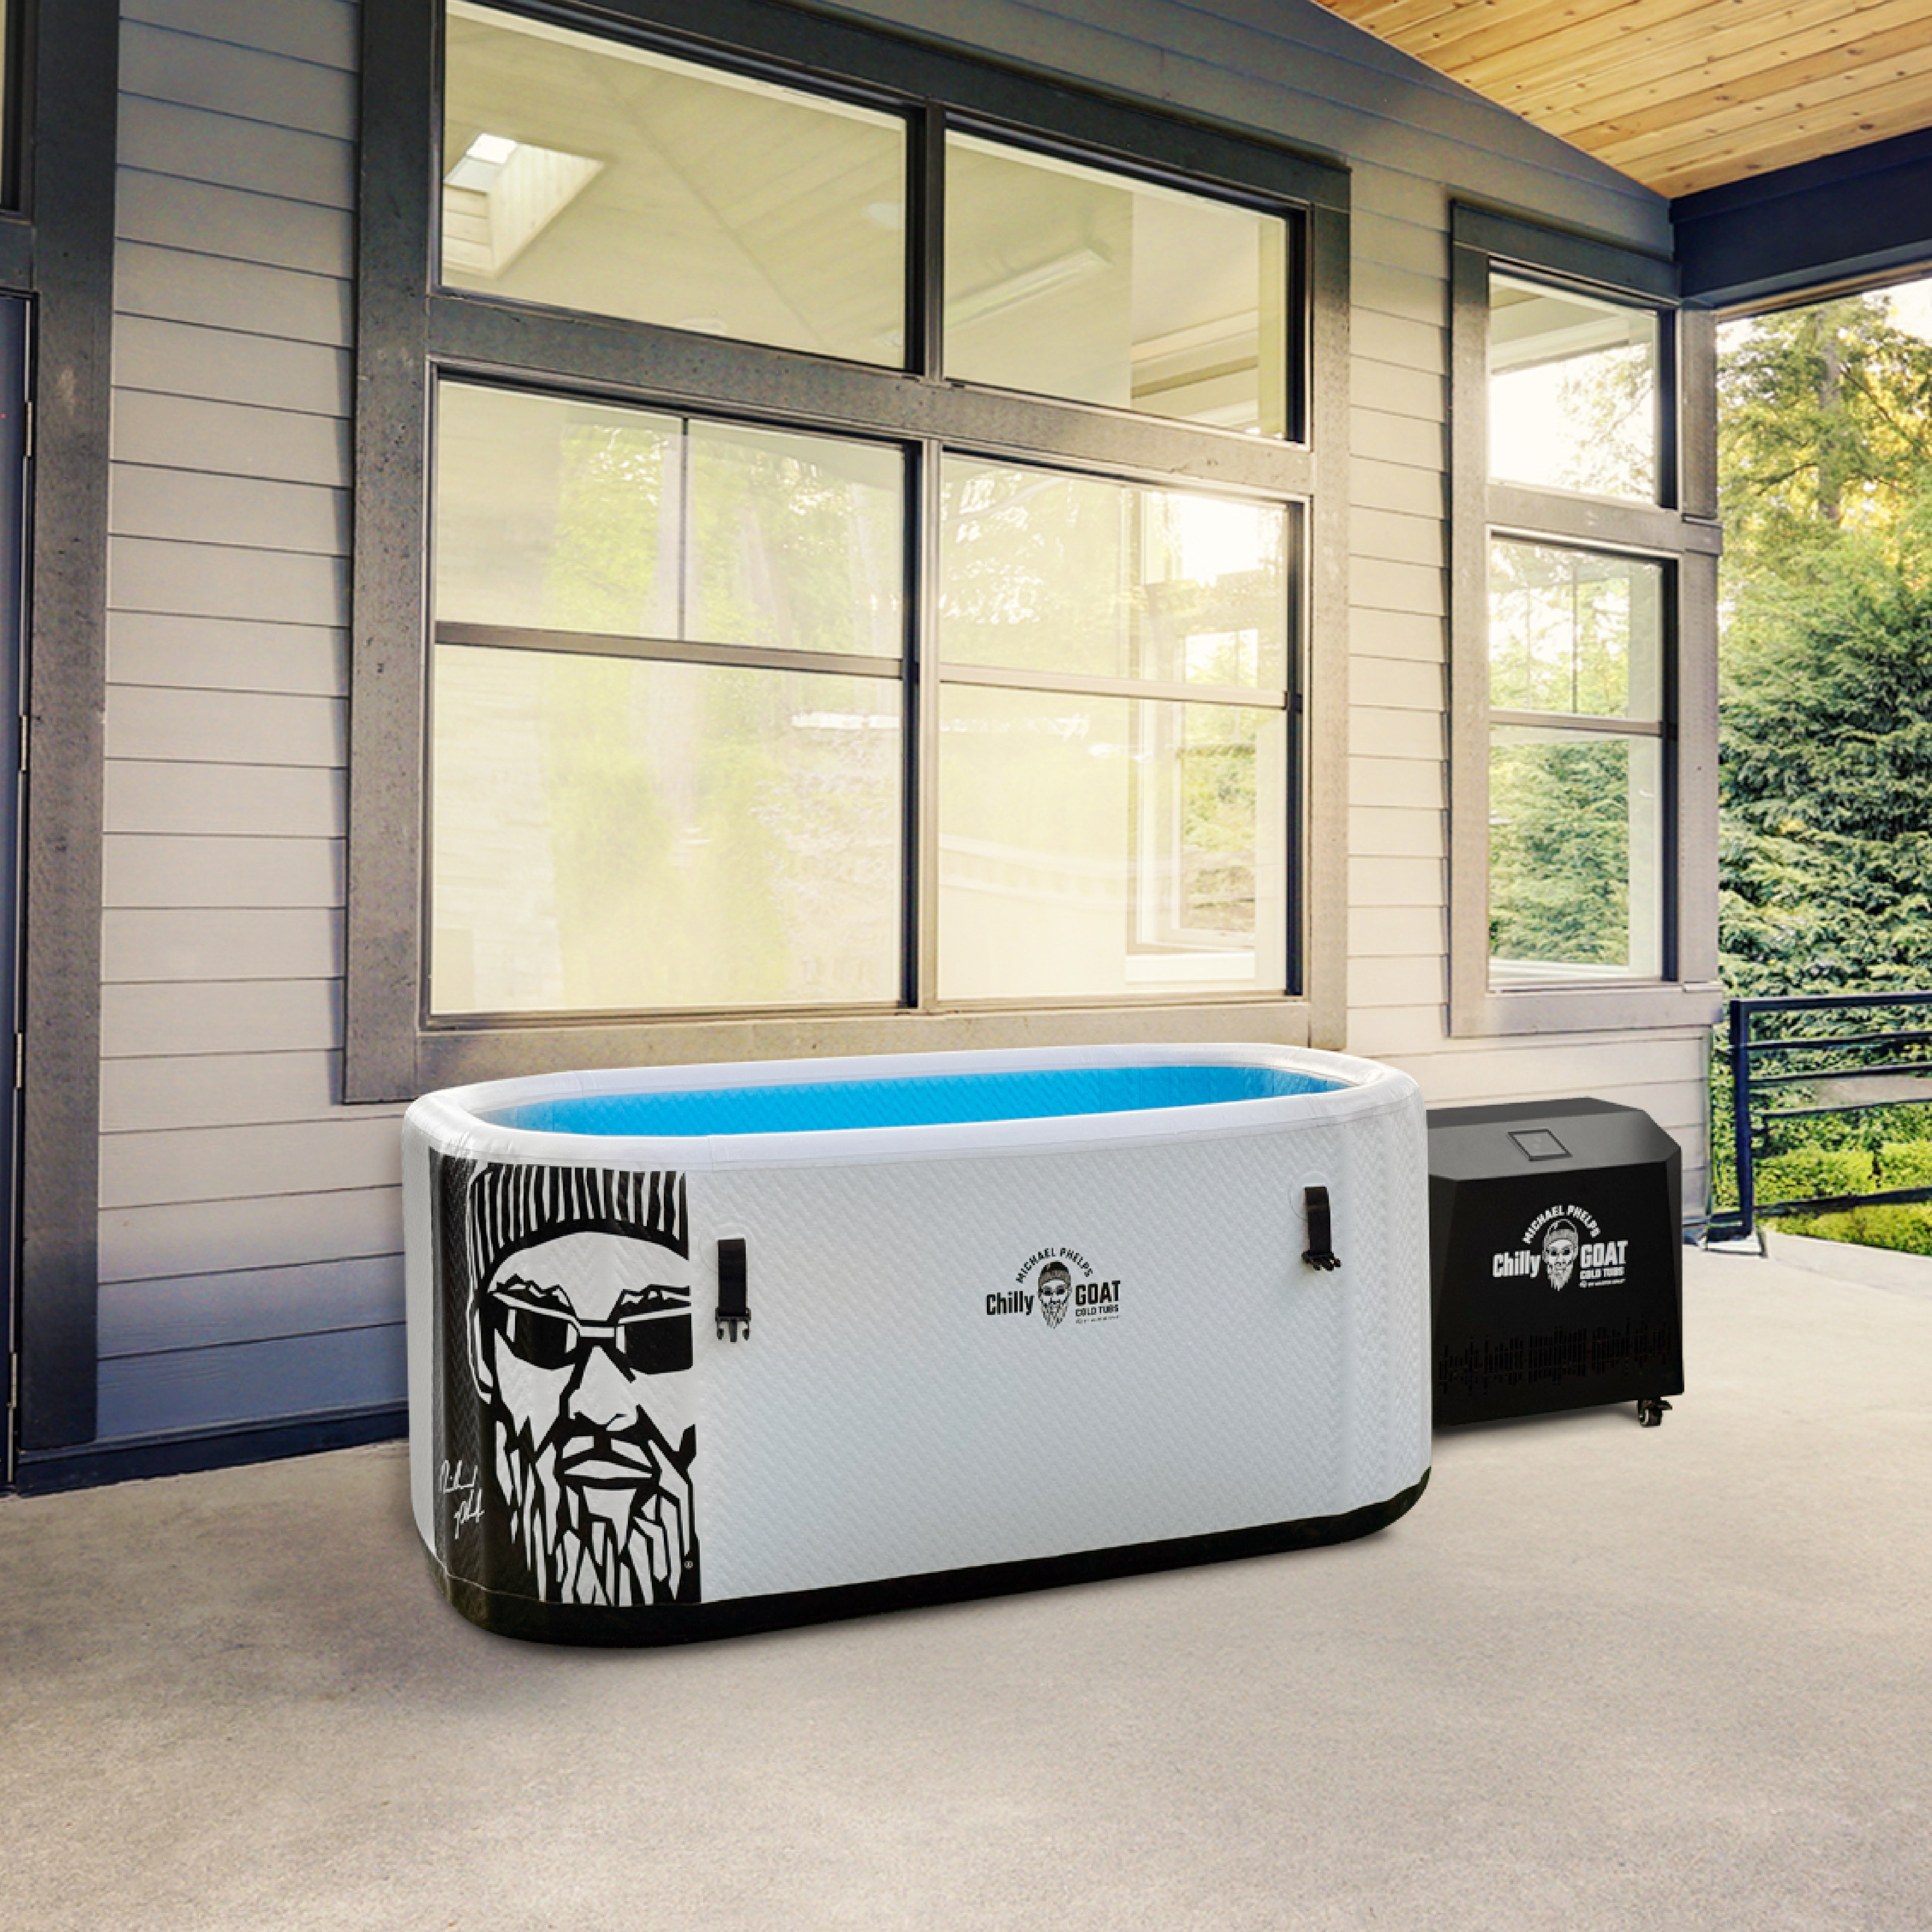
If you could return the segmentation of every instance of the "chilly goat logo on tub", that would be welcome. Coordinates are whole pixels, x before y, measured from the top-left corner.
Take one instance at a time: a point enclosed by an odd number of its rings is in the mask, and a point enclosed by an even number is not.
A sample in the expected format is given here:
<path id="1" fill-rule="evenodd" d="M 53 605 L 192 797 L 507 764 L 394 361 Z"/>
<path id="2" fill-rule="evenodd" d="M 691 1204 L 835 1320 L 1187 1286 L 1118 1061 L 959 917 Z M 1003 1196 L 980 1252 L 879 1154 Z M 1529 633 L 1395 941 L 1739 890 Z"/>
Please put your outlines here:
<path id="1" fill-rule="evenodd" d="M 1572 1204 L 1552 1205 L 1535 1216 L 1526 1230 L 1519 1250 L 1492 1256 L 1492 1274 L 1496 1277 L 1528 1276 L 1542 1279 L 1559 1293 L 1574 1281 L 1581 1287 L 1619 1283 L 1624 1279 L 1628 1240 L 1604 1239 L 1598 1222 L 1587 1210 Z"/>
<path id="2" fill-rule="evenodd" d="M 1012 1289 L 986 1294 L 984 1310 L 986 1316 L 1030 1316 L 1037 1310 L 1048 1328 L 1058 1328 L 1071 1309 L 1077 1324 L 1117 1318 L 1120 1306 L 1120 1281 L 1098 1279 L 1084 1256 L 1064 1246 L 1046 1247 L 1030 1256 L 1016 1273 Z"/>

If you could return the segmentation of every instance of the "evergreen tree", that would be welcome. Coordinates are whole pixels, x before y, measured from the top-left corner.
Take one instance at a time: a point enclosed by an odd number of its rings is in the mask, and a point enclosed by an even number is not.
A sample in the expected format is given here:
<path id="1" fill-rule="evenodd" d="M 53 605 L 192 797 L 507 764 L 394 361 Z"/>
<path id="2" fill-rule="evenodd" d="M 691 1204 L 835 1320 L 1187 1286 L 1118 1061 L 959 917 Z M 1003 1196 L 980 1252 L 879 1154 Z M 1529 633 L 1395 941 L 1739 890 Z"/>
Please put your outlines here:
<path id="1" fill-rule="evenodd" d="M 1724 362 L 1721 459 L 1726 544 L 1722 685 L 1721 944 L 1726 983 L 1741 993 L 1821 992 L 1932 986 L 1932 346 L 1892 326 L 1883 298 L 1863 296 L 1760 319 L 1730 332 Z"/>

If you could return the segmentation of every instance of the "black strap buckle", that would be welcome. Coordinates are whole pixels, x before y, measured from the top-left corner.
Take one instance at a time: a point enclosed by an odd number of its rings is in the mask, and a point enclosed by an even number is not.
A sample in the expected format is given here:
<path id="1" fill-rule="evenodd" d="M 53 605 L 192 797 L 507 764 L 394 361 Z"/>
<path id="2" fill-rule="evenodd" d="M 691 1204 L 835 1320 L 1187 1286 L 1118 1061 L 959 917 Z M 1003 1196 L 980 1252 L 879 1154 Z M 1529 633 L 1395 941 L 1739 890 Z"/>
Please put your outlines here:
<path id="1" fill-rule="evenodd" d="M 1340 1269 L 1340 1258 L 1333 1252 L 1330 1202 L 1328 1190 L 1324 1186 L 1311 1186 L 1305 1190 L 1304 1205 L 1308 1244 L 1301 1257 L 1306 1264 L 1322 1272 Z"/>
<path id="2" fill-rule="evenodd" d="M 747 1296 L 747 1281 L 745 1240 L 736 1238 L 721 1239 L 718 1245 L 718 1271 L 719 1298 L 716 1312 L 718 1337 L 736 1342 L 741 1327 L 746 1340 L 748 1340 L 750 1320 Z"/>

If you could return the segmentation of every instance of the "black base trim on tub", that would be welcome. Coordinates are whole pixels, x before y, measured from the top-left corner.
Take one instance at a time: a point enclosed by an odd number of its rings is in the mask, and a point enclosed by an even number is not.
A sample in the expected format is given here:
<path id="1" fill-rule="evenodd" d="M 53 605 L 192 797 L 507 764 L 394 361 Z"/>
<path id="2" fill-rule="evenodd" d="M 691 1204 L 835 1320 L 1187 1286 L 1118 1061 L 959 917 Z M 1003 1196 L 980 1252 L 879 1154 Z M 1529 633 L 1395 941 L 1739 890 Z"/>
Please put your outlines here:
<path id="1" fill-rule="evenodd" d="M 1412 1507 L 1428 1484 L 1429 1470 L 1415 1484 L 1387 1499 L 1345 1514 L 1052 1557 L 1005 1562 L 840 1586 L 728 1600 L 711 1604 L 626 1608 L 551 1604 L 486 1588 L 451 1576 L 432 1554 L 427 1556 L 432 1576 L 443 1596 L 470 1621 L 494 1634 L 527 1640 L 586 1646 L 647 1647 L 702 1641 L 908 1609 L 964 1601 L 1336 1544 L 1365 1536 L 1395 1521 Z"/>
<path id="2" fill-rule="evenodd" d="M 36 1495 L 128 1480 L 187 1474 L 302 1456 L 404 1438 L 409 1430 L 406 1405 L 316 1412 L 307 1415 L 207 1430 L 184 1430 L 99 1441 L 61 1449 L 20 1452 L 14 1486 L 21 1495 Z"/>

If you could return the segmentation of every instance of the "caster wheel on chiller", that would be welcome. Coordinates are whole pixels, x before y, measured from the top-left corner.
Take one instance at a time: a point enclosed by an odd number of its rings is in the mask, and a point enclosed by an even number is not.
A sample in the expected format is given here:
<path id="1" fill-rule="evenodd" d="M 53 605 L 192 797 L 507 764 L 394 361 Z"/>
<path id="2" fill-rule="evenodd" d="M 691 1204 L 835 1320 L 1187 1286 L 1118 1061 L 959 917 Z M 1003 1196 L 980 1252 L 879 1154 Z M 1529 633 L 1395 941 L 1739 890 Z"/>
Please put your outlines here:
<path id="1" fill-rule="evenodd" d="M 1641 1426 L 1654 1427 L 1660 1426 L 1664 1413 L 1673 1406 L 1668 1400 L 1659 1398 L 1639 1398 L 1636 1402 L 1637 1418 Z"/>

